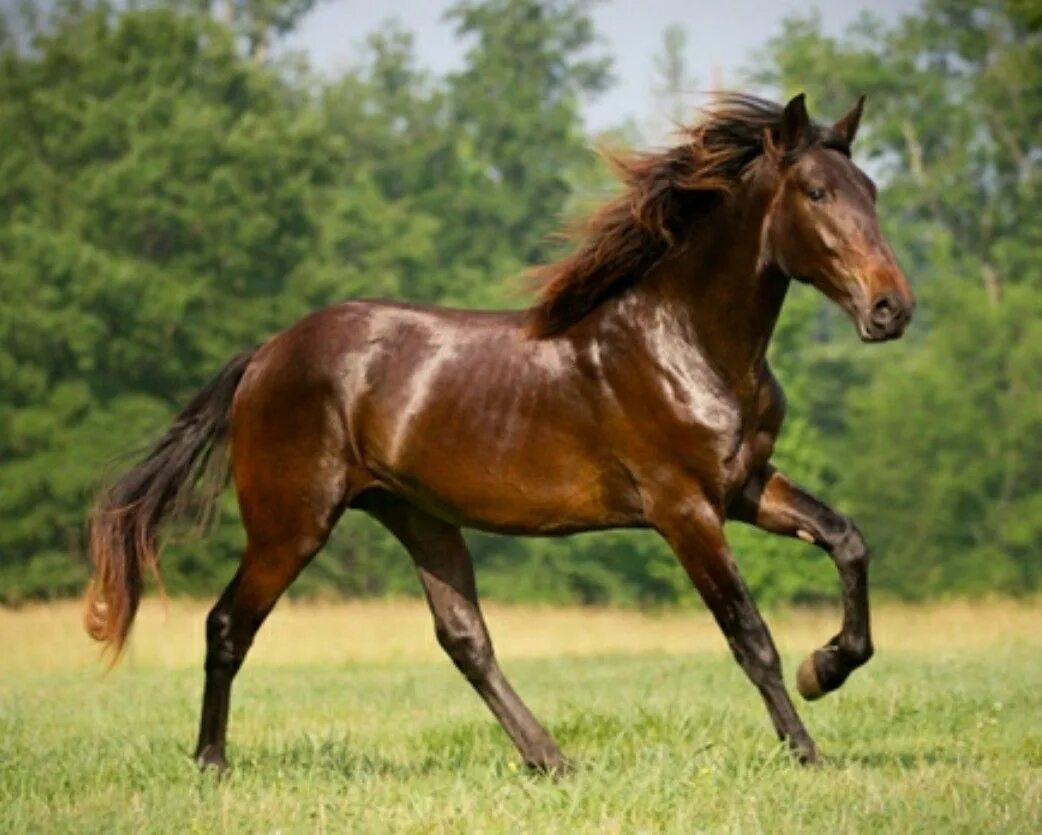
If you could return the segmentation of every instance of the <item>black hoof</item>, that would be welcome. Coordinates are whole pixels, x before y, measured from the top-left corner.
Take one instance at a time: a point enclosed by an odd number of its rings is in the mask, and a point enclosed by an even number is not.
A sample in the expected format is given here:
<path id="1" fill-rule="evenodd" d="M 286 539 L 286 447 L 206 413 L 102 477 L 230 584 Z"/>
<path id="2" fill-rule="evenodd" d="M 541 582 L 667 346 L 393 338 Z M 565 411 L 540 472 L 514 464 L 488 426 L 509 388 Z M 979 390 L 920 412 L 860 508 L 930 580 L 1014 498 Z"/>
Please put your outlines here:
<path id="1" fill-rule="evenodd" d="M 809 701 L 813 701 L 840 687 L 852 672 L 836 647 L 828 646 L 812 653 L 803 661 L 798 669 L 796 678 L 797 688 L 803 698 Z"/>

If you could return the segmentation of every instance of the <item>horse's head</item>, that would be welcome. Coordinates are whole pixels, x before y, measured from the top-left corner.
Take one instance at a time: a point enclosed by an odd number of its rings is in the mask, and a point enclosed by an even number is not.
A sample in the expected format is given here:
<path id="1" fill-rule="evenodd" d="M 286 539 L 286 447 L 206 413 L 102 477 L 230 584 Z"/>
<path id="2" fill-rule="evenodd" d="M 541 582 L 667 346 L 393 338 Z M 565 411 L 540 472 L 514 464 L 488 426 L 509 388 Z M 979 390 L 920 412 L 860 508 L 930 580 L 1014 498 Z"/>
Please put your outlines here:
<path id="1" fill-rule="evenodd" d="M 875 209 L 875 185 L 850 159 L 849 152 L 861 115 L 863 98 L 830 129 L 810 124 L 802 93 L 787 103 L 777 136 L 766 130 L 764 138 L 765 156 L 778 171 L 779 183 L 764 226 L 763 257 L 792 278 L 811 283 L 852 315 L 862 340 L 872 342 L 898 338 L 902 334 L 916 306 L 912 291 L 881 231 Z"/>

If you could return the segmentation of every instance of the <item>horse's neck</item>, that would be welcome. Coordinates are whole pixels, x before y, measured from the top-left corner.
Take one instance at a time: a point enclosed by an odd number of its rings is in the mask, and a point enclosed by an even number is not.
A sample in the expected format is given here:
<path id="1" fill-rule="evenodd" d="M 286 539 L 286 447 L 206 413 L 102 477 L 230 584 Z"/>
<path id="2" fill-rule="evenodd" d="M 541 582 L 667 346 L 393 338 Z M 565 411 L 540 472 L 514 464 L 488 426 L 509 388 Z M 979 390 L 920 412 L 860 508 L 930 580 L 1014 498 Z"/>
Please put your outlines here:
<path id="1" fill-rule="evenodd" d="M 705 363 L 717 371 L 727 386 L 740 388 L 757 383 L 763 371 L 765 355 L 790 281 L 776 269 L 760 264 L 760 238 L 770 196 L 763 188 L 722 205 L 700 221 L 685 245 L 633 287 L 626 301 L 614 314 L 632 316 L 639 329 L 643 321 L 657 336 L 659 346 L 665 343 L 689 353 L 692 362 Z M 661 350 L 648 341 L 649 351 Z"/>

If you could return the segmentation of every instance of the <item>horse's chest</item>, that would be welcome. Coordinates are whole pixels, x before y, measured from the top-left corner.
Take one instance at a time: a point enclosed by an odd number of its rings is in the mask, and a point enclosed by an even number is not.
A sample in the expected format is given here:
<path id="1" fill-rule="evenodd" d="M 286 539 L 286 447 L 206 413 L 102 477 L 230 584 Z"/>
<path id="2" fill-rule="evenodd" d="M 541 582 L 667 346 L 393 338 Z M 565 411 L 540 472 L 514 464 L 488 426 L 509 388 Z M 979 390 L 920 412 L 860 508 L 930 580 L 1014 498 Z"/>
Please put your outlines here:
<path id="1" fill-rule="evenodd" d="M 683 469 L 697 473 L 700 478 L 710 477 L 715 482 L 740 459 L 745 457 L 743 440 L 746 434 L 743 418 L 733 402 L 727 399 L 714 397 L 696 397 L 685 401 L 672 401 L 664 419 L 659 422 L 653 435 L 659 445 L 669 448 L 672 457 Z"/>
<path id="2" fill-rule="evenodd" d="M 709 490 L 722 498 L 732 494 L 743 486 L 754 471 L 759 468 L 770 455 L 770 444 L 765 442 L 764 428 L 755 408 L 743 409 L 740 400 L 728 399 L 715 401 L 679 415 L 683 421 L 685 438 L 684 448 L 686 460 L 698 474 L 700 480 Z"/>
<path id="3" fill-rule="evenodd" d="M 641 407 L 632 409 L 632 435 L 657 452 L 651 456 L 652 465 L 646 469 L 648 477 L 681 484 L 697 481 L 707 494 L 724 501 L 743 485 L 764 459 L 761 440 L 765 415 L 770 411 L 770 399 L 761 379 L 742 381 L 740 385 L 729 384 L 698 354 L 681 355 L 682 362 L 660 353 L 653 385 L 642 396 L 630 398 Z"/>

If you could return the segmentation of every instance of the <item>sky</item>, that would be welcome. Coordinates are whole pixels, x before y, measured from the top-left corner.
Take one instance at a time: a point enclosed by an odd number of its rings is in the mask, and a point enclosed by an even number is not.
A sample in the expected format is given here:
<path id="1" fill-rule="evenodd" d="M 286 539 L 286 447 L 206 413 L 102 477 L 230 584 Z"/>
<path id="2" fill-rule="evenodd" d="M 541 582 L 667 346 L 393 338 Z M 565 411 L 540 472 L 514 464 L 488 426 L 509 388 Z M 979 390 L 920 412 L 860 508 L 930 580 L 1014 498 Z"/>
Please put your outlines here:
<path id="1" fill-rule="evenodd" d="M 630 119 L 643 125 L 660 117 L 654 102 L 655 71 L 652 57 L 661 51 L 663 29 L 672 22 L 683 25 L 688 35 L 686 54 L 689 73 L 700 87 L 709 87 L 715 78 L 724 86 L 736 86 L 741 68 L 748 66 L 753 52 L 779 31 L 782 18 L 818 8 L 826 32 L 838 33 L 868 9 L 890 21 L 917 8 L 920 0 L 824 0 L 816 4 L 789 0 L 603 0 L 592 11 L 605 51 L 613 57 L 615 82 L 611 89 L 583 106 L 588 129 L 594 132 L 620 125 Z M 414 33 L 419 64 L 439 74 L 457 68 L 462 60 L 461 48 L 454 42 L 451 29 L 440 20 L 452 0 L 320 0 L 284 46 L 307 53 L 314 68 L 331 75 L 351 64 L 366 34 L 393 17 Z"/>

